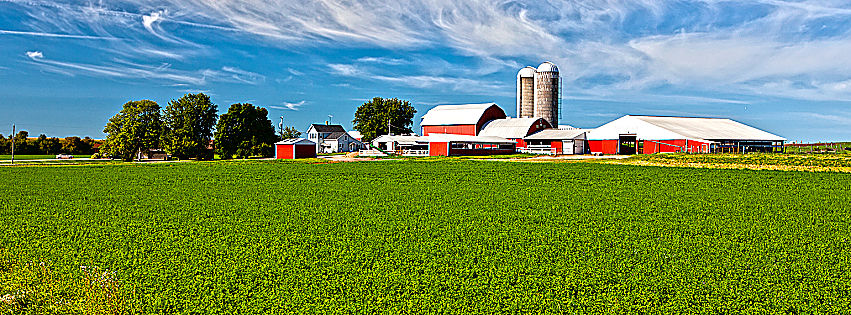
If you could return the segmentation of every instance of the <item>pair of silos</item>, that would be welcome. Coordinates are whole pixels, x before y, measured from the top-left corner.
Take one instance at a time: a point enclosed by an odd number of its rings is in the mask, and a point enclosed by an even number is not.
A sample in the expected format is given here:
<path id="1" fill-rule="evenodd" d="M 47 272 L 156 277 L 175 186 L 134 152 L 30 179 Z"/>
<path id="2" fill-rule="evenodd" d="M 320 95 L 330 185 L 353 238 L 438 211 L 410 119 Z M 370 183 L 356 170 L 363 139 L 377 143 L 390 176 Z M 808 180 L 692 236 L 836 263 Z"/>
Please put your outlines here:
<path id="1" fill-rule="evenodd" d="M 517 77 L 517 118 L 543 118 L 549 122 L 552 126 L 558 126 L 559 94 L 559 69 L 551 62 L 548 61 L 543 63 L 537 68 L 527 66 L 519 71 Z"/>

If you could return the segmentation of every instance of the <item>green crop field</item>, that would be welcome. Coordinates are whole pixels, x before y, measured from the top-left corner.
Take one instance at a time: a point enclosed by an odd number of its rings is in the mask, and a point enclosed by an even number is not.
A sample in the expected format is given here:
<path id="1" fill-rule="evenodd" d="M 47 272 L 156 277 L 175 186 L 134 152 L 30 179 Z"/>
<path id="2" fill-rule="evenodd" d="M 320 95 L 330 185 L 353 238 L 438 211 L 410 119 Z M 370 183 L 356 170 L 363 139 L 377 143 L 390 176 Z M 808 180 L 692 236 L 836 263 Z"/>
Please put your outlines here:
<path id="1" fill-rule="evenodd" d="M 5 261 L 0 266 L 0 295 L 16 296 L 18 310 L 36 313 L 62 308 L 91 313 L 67 300 L 91 290 L 49 284 L 62 277 L 91 279 L 91 269 L 111 271 L 102 283 L 117 283 L 121 307 L 133 313 L 485 313 L 589 313 L 612 312 L 647 313 L 844 313 L 851 309 L 851 174 L 629 166 L 598 163 L 537 163 L 451 160 L 385 161 L 319 164 L 256 161 L 0 168 L 0 243 Z M 22 288 L 47 288 L 43 295 Z"/>

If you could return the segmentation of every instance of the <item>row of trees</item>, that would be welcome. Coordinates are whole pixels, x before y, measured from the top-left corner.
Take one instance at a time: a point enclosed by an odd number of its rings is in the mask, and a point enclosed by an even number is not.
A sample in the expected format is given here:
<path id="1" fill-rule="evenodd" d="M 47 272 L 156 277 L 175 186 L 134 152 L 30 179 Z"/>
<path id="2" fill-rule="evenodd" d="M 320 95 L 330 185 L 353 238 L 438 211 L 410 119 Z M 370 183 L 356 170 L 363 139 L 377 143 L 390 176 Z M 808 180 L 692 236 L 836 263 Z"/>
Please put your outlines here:
<path id="1" fill-rule="evenodd" d="M 149 156 L 153 150 L 160 149 L 177 158 L 211 159 L 214 152 L 224 159 L 258 156 L 268 157 L 274 155 L 274 142 L 281 139 L 298 137 L 302 134 L 293 127 L 287 127 L 277 136 L 266 109 L 245 103 L 232 104 L 220 118 L 217 114 L 217 106 L 211 102 L 209 96 L 199 93 L 185 95 L 177 100 L 173 100 L 163 109 L 156 102 L 149 100 L 131 101 L 124 104 L 122 110 L 110 119 L 104 129 L 107 137 L 100 151 L 103 155 L 131 160 L 144 154 Z M 354 128 L 361 132 L 366 142 L 391 131 L 395 133 L 409 133 L 416 110 L 406 101 L 376 97 L 360 106 L 355 113 Z"/>
<path id="2" fill-rule="evenodd" d="M 121 111 L 109 120 L 103 131 L 108 135 L 101 152 L 106 155 L 130 160 L 142 154 L 150 155 L 152 150 L 161 149 L 176 158 L 212 159 L 214 151 L 223 159 L 229 159 L 234 157 L 243 158 L 254 156 L 272 156 L 274 152 L 273 143 L 279 139 L 270 120 L 266 109 L 245 103 L 232 104 L 226 113 L 218 117 L 217 106 L 211 102 L 209 96 L 202 93 L 185 95 L 177 100 L 172 100 L 163 110 L 156 102 L 148 100 L 132 101 L 125 103 Z M 297 136 L 301 135 L 293 128 L 288 128 L 291 133 L 283 136 Z"/>
<path id="3" fill-rule="evenodd" d="M 20 131 L 14 136 L 5 137 L 0 133 L 0 154 L 10 154 L 12 141 L 14 140 L 16 154 L 39 155 L 50 155 L 64 153 L 78 155 L 90 155 L 96 152 L 99 141 L 88 137 L 82 138 L 76 136 L 63 138 L 47 137 L 44 133 L 35 138 L 29 138 L 29 131 Z"/>

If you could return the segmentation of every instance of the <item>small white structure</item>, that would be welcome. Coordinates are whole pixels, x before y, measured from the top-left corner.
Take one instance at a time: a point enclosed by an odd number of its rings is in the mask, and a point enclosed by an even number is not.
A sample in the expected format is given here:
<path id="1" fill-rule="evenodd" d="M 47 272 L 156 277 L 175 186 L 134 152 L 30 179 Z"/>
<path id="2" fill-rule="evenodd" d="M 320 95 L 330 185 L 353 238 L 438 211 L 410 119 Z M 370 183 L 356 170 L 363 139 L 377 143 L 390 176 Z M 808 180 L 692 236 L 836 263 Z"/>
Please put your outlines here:
<path id="1" fill-rule="evenodd" d="M 361 149 L 365 148 L 364 144 L 351 135 L 340 125 L 334 125 L 312 124 L 307 131 L 307 135 L 308 139 L 317 143 L 316 153 L 323 153 L 350 152 L 355 152 Z"/>
<path id="2" fill-rule="evenodd" d="M 586 150 L 586 142 L 587 132 L 583 129 L 546 129 L 526 137 L 523 139 L 527 142 L 526 148 L 519 148 L 520 152 L 525 153 L 541 154 L 566 155 L 584 154 Z"/>

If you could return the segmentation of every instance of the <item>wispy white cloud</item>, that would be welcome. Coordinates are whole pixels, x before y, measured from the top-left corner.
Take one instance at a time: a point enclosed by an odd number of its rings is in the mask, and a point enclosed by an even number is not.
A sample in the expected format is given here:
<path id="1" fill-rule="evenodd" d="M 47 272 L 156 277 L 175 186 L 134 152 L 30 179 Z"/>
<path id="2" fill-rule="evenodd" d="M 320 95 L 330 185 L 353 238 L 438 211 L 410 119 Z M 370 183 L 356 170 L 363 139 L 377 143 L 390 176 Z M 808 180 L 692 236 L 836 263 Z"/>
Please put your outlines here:
<path id="1" fill-rule="evenodd" d="M 288 47 L 386 47 L 416 55 L 419 51 L 438 49 L 477 60 L 473 63 L 422 58 L 363 57 L 352 61 L 333 61 L 332 70 L 339 75 L 371 74 L 363 78 L 426 88 L 450 88 L 467 86 L 503 89 L 510 79 L 501 84 L 473 78 L 523 66 L 515 60 L 552 60 L 560 66 L 568 91 L 587 92 L 604 89 L 611 93 L 642 91 L 668 85 L 692 90 L 813 99 L 848 100 L 851 94 L 842 84 L 851 80 L 850 29 L 823 30 L 827 25 L 846 25 L 851 19 L 851 5 L 846 1 L 790 1 L 764 0 L 749 2 L 698 0 L 684 2 L 597 0 L 506 1 L 500 0 L 413 0 L 407 1 L 327 0 L 311 1 L 265 0 L 177 1 L 117 0 L 107 5 L 98 2 L 79 5 L 50 1 L 11 0 L 16 4 L 32 8 L 32 33 L 56 34 L 65 33 L 96 38 L 130 37 L 129 42 L 148 46 L 137 53 L 177 60 L 188 53 L 152 48 L 150 37 L 172 43 L 194 44 L 163 25 L 169 23 L 202 29 L 237 33 Z M 396 77 L 373 69 L 378 66 L 409 66 L 416 70 Z M 613 78 L 600 83 L 593 78 Z M 122 12 L 114 7 L 131 8 Z M 301 69 L 290 73 L 298 77 Z M 580 80 L 589 84 L 571 84 Z"/>
<path id="2" fill-rule="evenodd" d="M 164 80 L 179 84 L 203 85 L 209 82 L 228 82 L 233 83 L 256 84 L 263 81 L 265 77 L 259 74 L 232 67 L 223 67 L 217 70 L 207 69 L 193 71 L 173 69 L 170 64 L 150 65 L 135 63 L 130 61 L 117 59 L 107 65 L 99 65 L 61 61 L 44 58 L 43 53 L 36 51 L 28 51 L 26 54 L 31 63 L 42 66 L 46 70 L 72 76 L 79 74 L 139 80 Z"/>
<path id="3" fill-rule="evenodd" d="M 402 59 L 395 58 L 379 57 L 362 57 L 357 59 L 358 62 L 367 63 L 374 63 L 390 65 L 399 65 L 407 63 L 407 61 Z"/>
<path id="4" fill-rule="evenodd" d="M 65 34 L 53 33 L 42 32 L 20 31 L 4 30 L 0 30 L 0 34 L 7 35 L 19 35 L 28 36 L 47 37 L 62 38 L 79 39 L 102 40 L 122 40 L 121 38 L 111 37 L 84 35 Z"/>
<path id="5" fill-rule="evenodd" d="M 508 96 L 513 95 L 513 91 L 510 86 L 498 81 L 479 80 L 466 77 L 449 76 L 443 75 L 438 76 L 430 75 L 389 75 L 376 72 L 350 64 L 330 64 L 331 72 L 337 75 L 368 80 L 374 80 L 404 85 L 417 88 L 430 89 L 443 89 L 455 91 L 463 91 L 468 94 L 494 95 L 497 96 Z"/>
<path id="6" fill-rule="evenodd" d="M 306 104 L 306 100 L 301 100 L 303 101 L 295 102 L 285 102 L 280 105 L 270 105 L 269 107 L 274 109 L 285 110 L 291 110 L 295 111 L 299 110 L 300 107 Z"/>
<path id="7" fill-rule="evenodd" d="M 44 57 L 42 52 L 38 51 L 27 51 L 26 53 L 27 57 L 31 58 L 32 59 L 40 59 Z"/>

